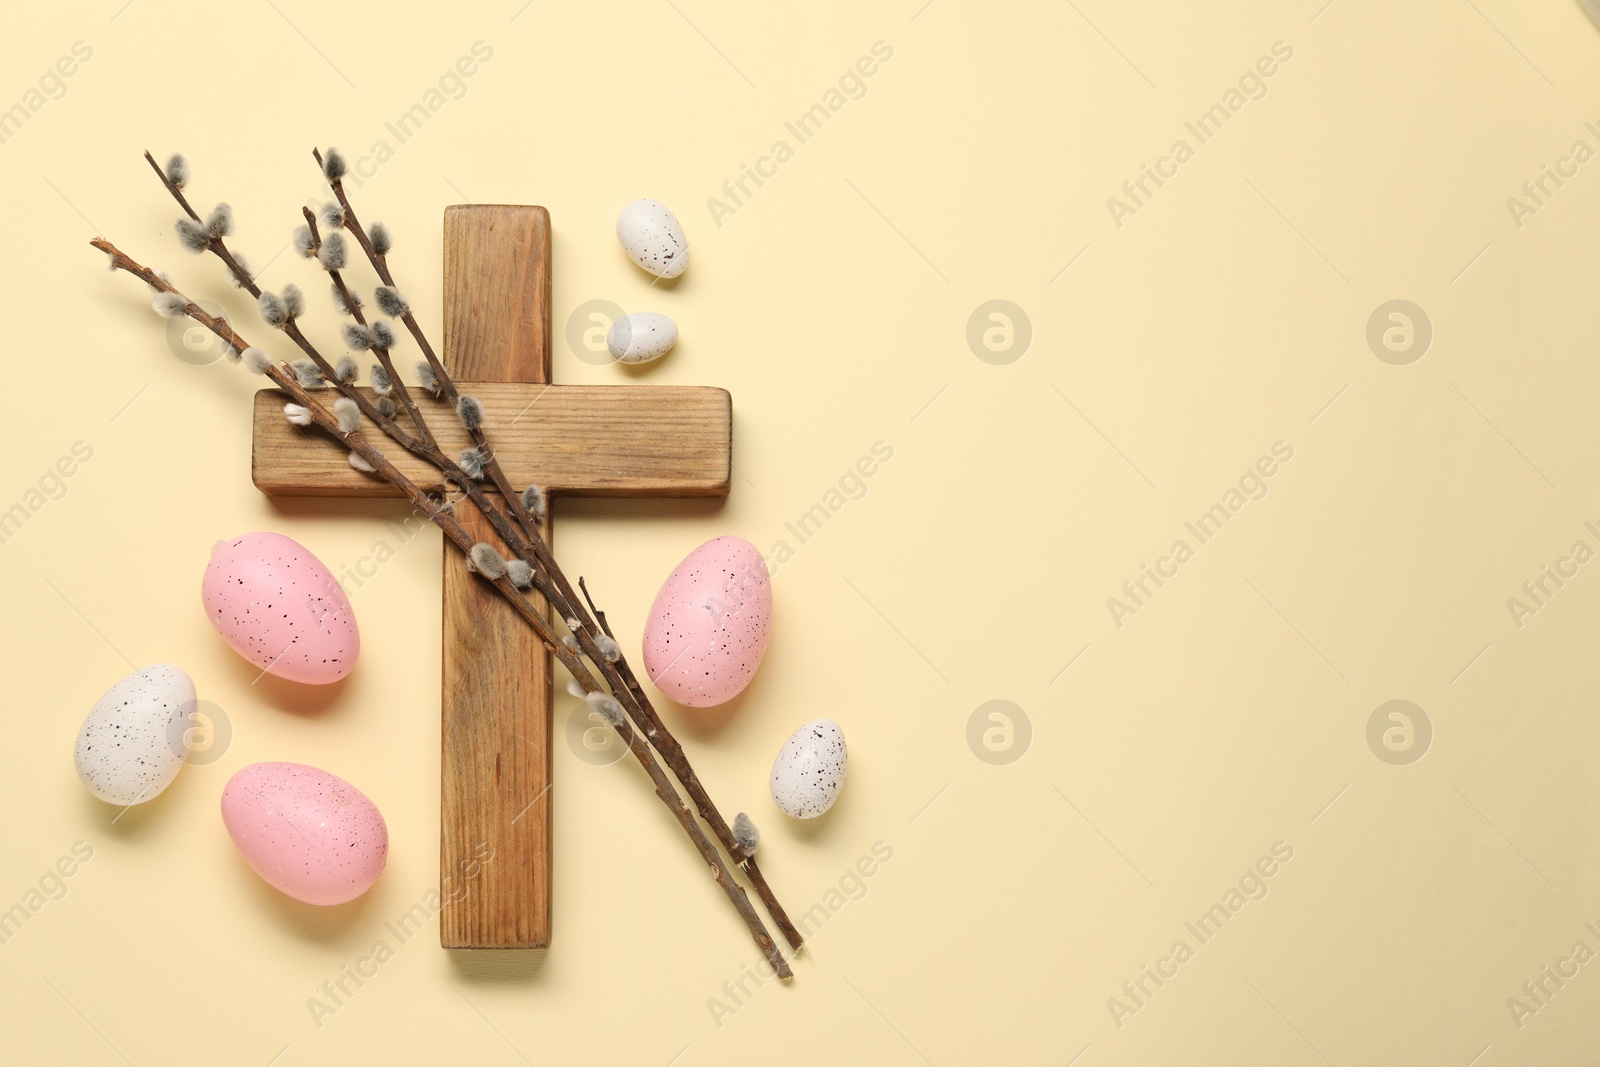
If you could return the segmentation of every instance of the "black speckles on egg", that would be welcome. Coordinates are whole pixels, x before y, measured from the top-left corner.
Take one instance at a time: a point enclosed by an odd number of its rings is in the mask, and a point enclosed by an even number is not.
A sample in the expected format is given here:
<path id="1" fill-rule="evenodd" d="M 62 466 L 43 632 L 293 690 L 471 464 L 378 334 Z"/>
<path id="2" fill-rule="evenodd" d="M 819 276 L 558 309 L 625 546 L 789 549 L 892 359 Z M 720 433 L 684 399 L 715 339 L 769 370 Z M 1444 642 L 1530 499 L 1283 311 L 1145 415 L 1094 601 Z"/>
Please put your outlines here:
<path id="1" fill-rule="evenodd" d="M 310 551 L 284 535 L 261 531 L 217 545 L 205 572 L 202 595 L 208 620 L 237 652 L 261 669 L 293 681 L 322 685 L 348 675 L 359 655 L 359 631 L 347 598 L 331 573 Z"/>
<path id="2" fill-rule="evenodd" d="M 787 739 L 774 762 L 770 779 L 771 793 L 780 810 L 794 818 L 809 819 L 825 813 L 835 802 L 844 782 L 848 761 L 848 754 L 842 729 L 833 720 L 817 719 L 802 725 Z"/>
<path id="3" fill-rule="evenodd" d="M 740 537 L 723 536 L 704 543 L 688 555 L 669 576 L 658 593 L 646 624 L 643 643 L 644 665 L 653 682 L 670 698 L 687 706 L 708 707 L 729 701 L 748 685 L 759 666 L 767 646 L 772 614 L 771 586 L 764 561 L 755 546 Z"/>
<path id="4" fill-rule="evenodd" d="M 162 792 L 182 769 L 188 753 L 186 742 L 187 717 L 197 704 L 193 682 L 183 670 L 169 664 L 157 664 L 139 669 L 118 681 L 99 699 L 81 725 L 75 748 L 75 769 L 90 792 L 102 801 L 123 806 L 147 802 Z"/>
<path id="5" fill-rule="evenodd" d="M 293 763 L 256 763 L 236 773 L 224 790 L 221 804 L 223 820 L 234 843 L 253 870 L 280 891 L 313 905 L 341 904 L 362 894 L 375 882 L 386 864 L 388 841 L 386 824 L 376 806 L 349 782 L 319 768 Z"/>
<path id="6" fill-rule="evenodd" d="M 676 278 L 687 268 L 688 246 L 680 224 L 671 211 L 658 201 L 641 198 L 628 204 L 619 215 L 616 224 L 617 236 L 627 254 L 641 268 L 659 277 Z"/>

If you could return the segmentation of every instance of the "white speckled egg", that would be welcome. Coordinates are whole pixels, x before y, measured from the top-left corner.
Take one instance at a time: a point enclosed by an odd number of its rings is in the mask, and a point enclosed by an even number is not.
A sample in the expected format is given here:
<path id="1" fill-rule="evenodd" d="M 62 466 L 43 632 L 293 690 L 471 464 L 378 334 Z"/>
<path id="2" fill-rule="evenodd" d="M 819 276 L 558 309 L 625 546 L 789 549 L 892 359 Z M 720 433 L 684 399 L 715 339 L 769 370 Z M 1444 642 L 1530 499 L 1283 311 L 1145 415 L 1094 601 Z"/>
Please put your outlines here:
<path id="1" fill-rule="evenodd" d="M 296 682 L 327 685 L 344 677 L 353 669 L 360 649 L 359 633 L 350 602 L 332 574 L 313 553 L 293 540 L 277 533 L 257 532 L 216 544 L 202 580 L 202 598 L 208 620 L 235 650 L 263 671 Z"/>
<path id="2" fill-rule="evenodd" d="M 656 313 L 638 313 L 625 316 L 614 321 L 607 335 L 608 348 L 612 356 L 622 363 L 637 364 L 646 363 L 659 358 L 671 350 L 677 340 L 677 327 L 670 317 Z"/>
<path id="3" fill-rule="evenodd" d="M 188 718 L 196 705 L 196 690 L 190 677 L 178 667 L 159 663 L 135 671 L 114 684 L 94 706 L 79 729 L 74 760 L 79 777 L 94 796 L 109 803 L 127 806 L 146 802 L 161 793 L 182 769 L 188 754 Z"/>
<path id="4" fill-rule="evenodd" d="M 667 279 L 675 278 L 682 274 L 688 263 L 688 248 L 681 226 L 670 210 L 656 200 L 638 199 L 627 205 L 619 215 L 616 224 L 617 236 L 627 254 L 639 267 L 656 276 Z"/>
<path id="5" fill-rule="evenodd" d="M 846 743 L 841 728 L 832 720 L 818 719 L 807 723 L 794 732 L 784 744 L 773 764 L 770 783 L 771 793 L 777 805 L 785 814 L 798 819 L 814 818 L 828 811 L 836 800 L 844 782 L 847 765 Z"/>

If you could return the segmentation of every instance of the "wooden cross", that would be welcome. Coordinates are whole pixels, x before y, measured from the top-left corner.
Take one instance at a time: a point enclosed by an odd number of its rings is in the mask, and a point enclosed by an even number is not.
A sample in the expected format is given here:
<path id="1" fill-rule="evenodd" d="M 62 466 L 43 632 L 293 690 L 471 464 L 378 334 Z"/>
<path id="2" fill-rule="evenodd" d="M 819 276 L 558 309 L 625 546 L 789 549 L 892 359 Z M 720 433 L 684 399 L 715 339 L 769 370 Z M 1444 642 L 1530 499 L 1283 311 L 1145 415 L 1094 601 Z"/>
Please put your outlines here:
<path id="1" fill-rule="evenodd" d="M 547 210 L 533 206 L 455 205 L 444 212 L 444 360 L 461 389 L 485 403 L 487 436 L 513 486 L 540 485 L 552 496 L 726 496 L 731 468 L 731 398 L 725 390 L 706 387 L 560 386 L 551 383 L 551 231 Z M 445 948 L 541 948 L 549 944 L 551 900 L 551 663 L 529 626 L 485 583 L 468 572 L 464 556 L 446 544 L 443 577 L 441 892 L 463 885 L 465 896 L 440 912 L 440 941 Z M 282 417 L 283 394 L 265 389 L 254 398 L 253 480 L 267 495 L 376 497 L 400 495 L 387 482 L 351 470 L 344 448 L 326 437 L 301 434 Z M 418 390 L 419 400 L 445 454 L 454 456 L 472 443 L 451 410 Z M 438 471 L 387 441 L 386 454 L 421 487 L 443 491 Z M 474 536 L 506 549 L 480 512 L 463 500 L 456 515 Z"/>

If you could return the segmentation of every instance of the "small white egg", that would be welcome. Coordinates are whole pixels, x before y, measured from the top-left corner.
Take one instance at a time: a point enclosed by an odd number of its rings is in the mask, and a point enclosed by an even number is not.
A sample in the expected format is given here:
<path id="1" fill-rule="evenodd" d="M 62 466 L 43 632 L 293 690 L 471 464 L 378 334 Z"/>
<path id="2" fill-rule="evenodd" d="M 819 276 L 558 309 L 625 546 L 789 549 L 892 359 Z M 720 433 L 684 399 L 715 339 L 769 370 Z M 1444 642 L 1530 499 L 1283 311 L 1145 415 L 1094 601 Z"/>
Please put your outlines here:
<path id="1" fill-rule="evenodd" d="M 618 216 L 616 224 L 617 236 L 627 254 L 638 266 L 657 277 L 672 279 L 682 274 L 688 263 L 688 246 L 681 227 L 671 211 L 656 200 L 640 199 L 629 203 Z"/>
<path id="2" fill-rule="evenodd" d="M 79 777 L 94 796 L 108 803 L 128 806 L 146 802 L 161 793 L 173 781 L 187 759 L 191 737 L 189 720 L 196 707 L 196 690 L 188 674 L 173 665 L 157 664 L 132 672 L 112 686 L 93 707 L 79 730 L 74 761 Z"/>
<path id="3" fill-rule="evenodd" d="M 613 357 L 622 363 L 639 364 L 650 362 L 661 357 L 671 350 L 677 340 L 677 326 L 668 316 L 655 313 L 637 313 L 624 316 L 614 321 L 607 334 L 608 349 Z"/>
<path id="4" fill-rule="evenodd" d="M 807 723 L 794 732 L 783 745 L 773 765 L 770 782 L 771 793 L 777 805 L 785 814 L 798 819 L 814 818 L 828 811 L 836 800 L 844 782 L 847 766 L 847 752 L 843 731 L 834 721 L 818 719 Z"/>

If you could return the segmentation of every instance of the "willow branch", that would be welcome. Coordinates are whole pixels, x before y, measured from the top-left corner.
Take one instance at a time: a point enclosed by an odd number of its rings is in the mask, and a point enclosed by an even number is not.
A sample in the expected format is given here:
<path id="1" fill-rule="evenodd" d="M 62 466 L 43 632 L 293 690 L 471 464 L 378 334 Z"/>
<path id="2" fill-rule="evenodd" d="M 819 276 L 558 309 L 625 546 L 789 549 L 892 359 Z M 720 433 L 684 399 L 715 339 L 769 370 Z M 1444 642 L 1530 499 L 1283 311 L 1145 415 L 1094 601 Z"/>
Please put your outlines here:
<path id="1" fill-rule="evenodd" d="M 390 379 L 394 391 L 400 400 L 423 443 L 430 448 L 437 448 L 437 443 L 432 431 L 421 414 L 407 386 L 395 369 L 387 347 L 374 343 L 371 349 Z M 359 301 L 346 284 L 340 270 L 329 268 L 325 271 L 330 277 L 334 287 L 349 314 L 361 327 L 367 327 L 368 323 Z M 313 254 L 321 245 L 321 237 L 315 214 L 307 207 L 301 207 L 312 239 Z"/>
<path id="2" fill-rule="evenodd" d="M 355 403 L 363 416 L 404 448 L 436 466 L 448 481 L 458 487 L 489 519 L 504 540 L 516 537 L 506 516 L 488 498 L 477 481 L 441 451 L 403 381 L 394 370 L 386 349 L 380 357 L 419 432 L 413 435 L 384 413 L 352 383 L 342 381 L 333 366 L 301 331 L 296 316 L 291 316 L 279 327 L 316 366 L 322 378 Z M 238 285 L 259 300 L 262 291 L 253 276 L 228 247 L 223 237 L 210 237 L 205 250 L 218 257 Z M 146 150 L 145 157 L 169 194 L 197 223 L 201 219 L 177 185 Z M 360 315 L 352 294 L 340 278 L 336 282 L 348 307 Z M 475 439 L 484 453 L 493 456 L 479 435 Z M 371 245 L 363 231 L 357 238 L 369 250 Z M 314 216 L 306 214 L 315 234 Z M 429 348 L 428 357 L 437 366 Z M 420 336 L 413 319 L 412 329 Z"/>
<path id="3" fill-rule="evenodd" d="M 340 381 L 333 366 L 301 331 L 295 317 L 291 315 L 280 328 L 313 362 L 324 379 L 356 403 L 363 416 L 381 428 L 399 444 L 416 453 L 423 443 L 377 410 L 373 404 L 351 384 Z M 238 286 L 258 300 L 262 294 L 261 288 L 249 270 L 243 266 L 222 237 L 210 237 L 205 250 L 213 254 L 223 263 Z M 155 161 L 147 150 L 144 155 L 164 187 L 190 218 L 199 223 L 200 218 L 181 190 Z"/>
<path id="4" fill-rule="evenodd" d="M 531 516 L 521 502 L 519 493 L 511 486 L 481 426 L 468 426 L 468 431 L 474 445 L 485 458 L 485 470 L 506 500 L 506 504 L 530 539 L 539 540 L 537 528 Z M 357 241 L 382 283 L 399 292 L 387 263 L 387 255 L 378 253 L 350 203 L 341 179 L 330 179 L 329 184 L 343 212 L 345 227 Z M 408 304 L 401 319 L 413 337 L 440 386 L 443 398 L 453 407 L 458 406 L 462 394 L 429 343 Z M 320 168 L 325 165 L 320 151 L 313 149 L 313 155 Z"/>
<path id="5" fill-rule="evenodd" d="M 175 199 L 189 217 L 196 222 L 202 221 L 200 216 L 192 207 L 177 185 L 170 180 L 166 172 L 157 162 L 150 152 L 146 149 L 144 157 L 168 191 Z"/>
<path id="6" fill-rule="evenodd" d="M 605 675 L 614 692 L 620 688 L 632 697 L 644 721 L 640 725 L 691 797 L 700 813 L 744 872 L 791 947 L 797 951 L 804 943 L 803 937 L 790 919 L 765 878 L 753 852 L 746 853 L 712 801 L 691 765 L 681 745 L 665 726 L 625 658 L 619 657 L 615 664 L 606 664 Z M 603 613 L 594 607 L 581 576 L 579 581 L 586 599 L 607 636 L 612 636 Z"/>

